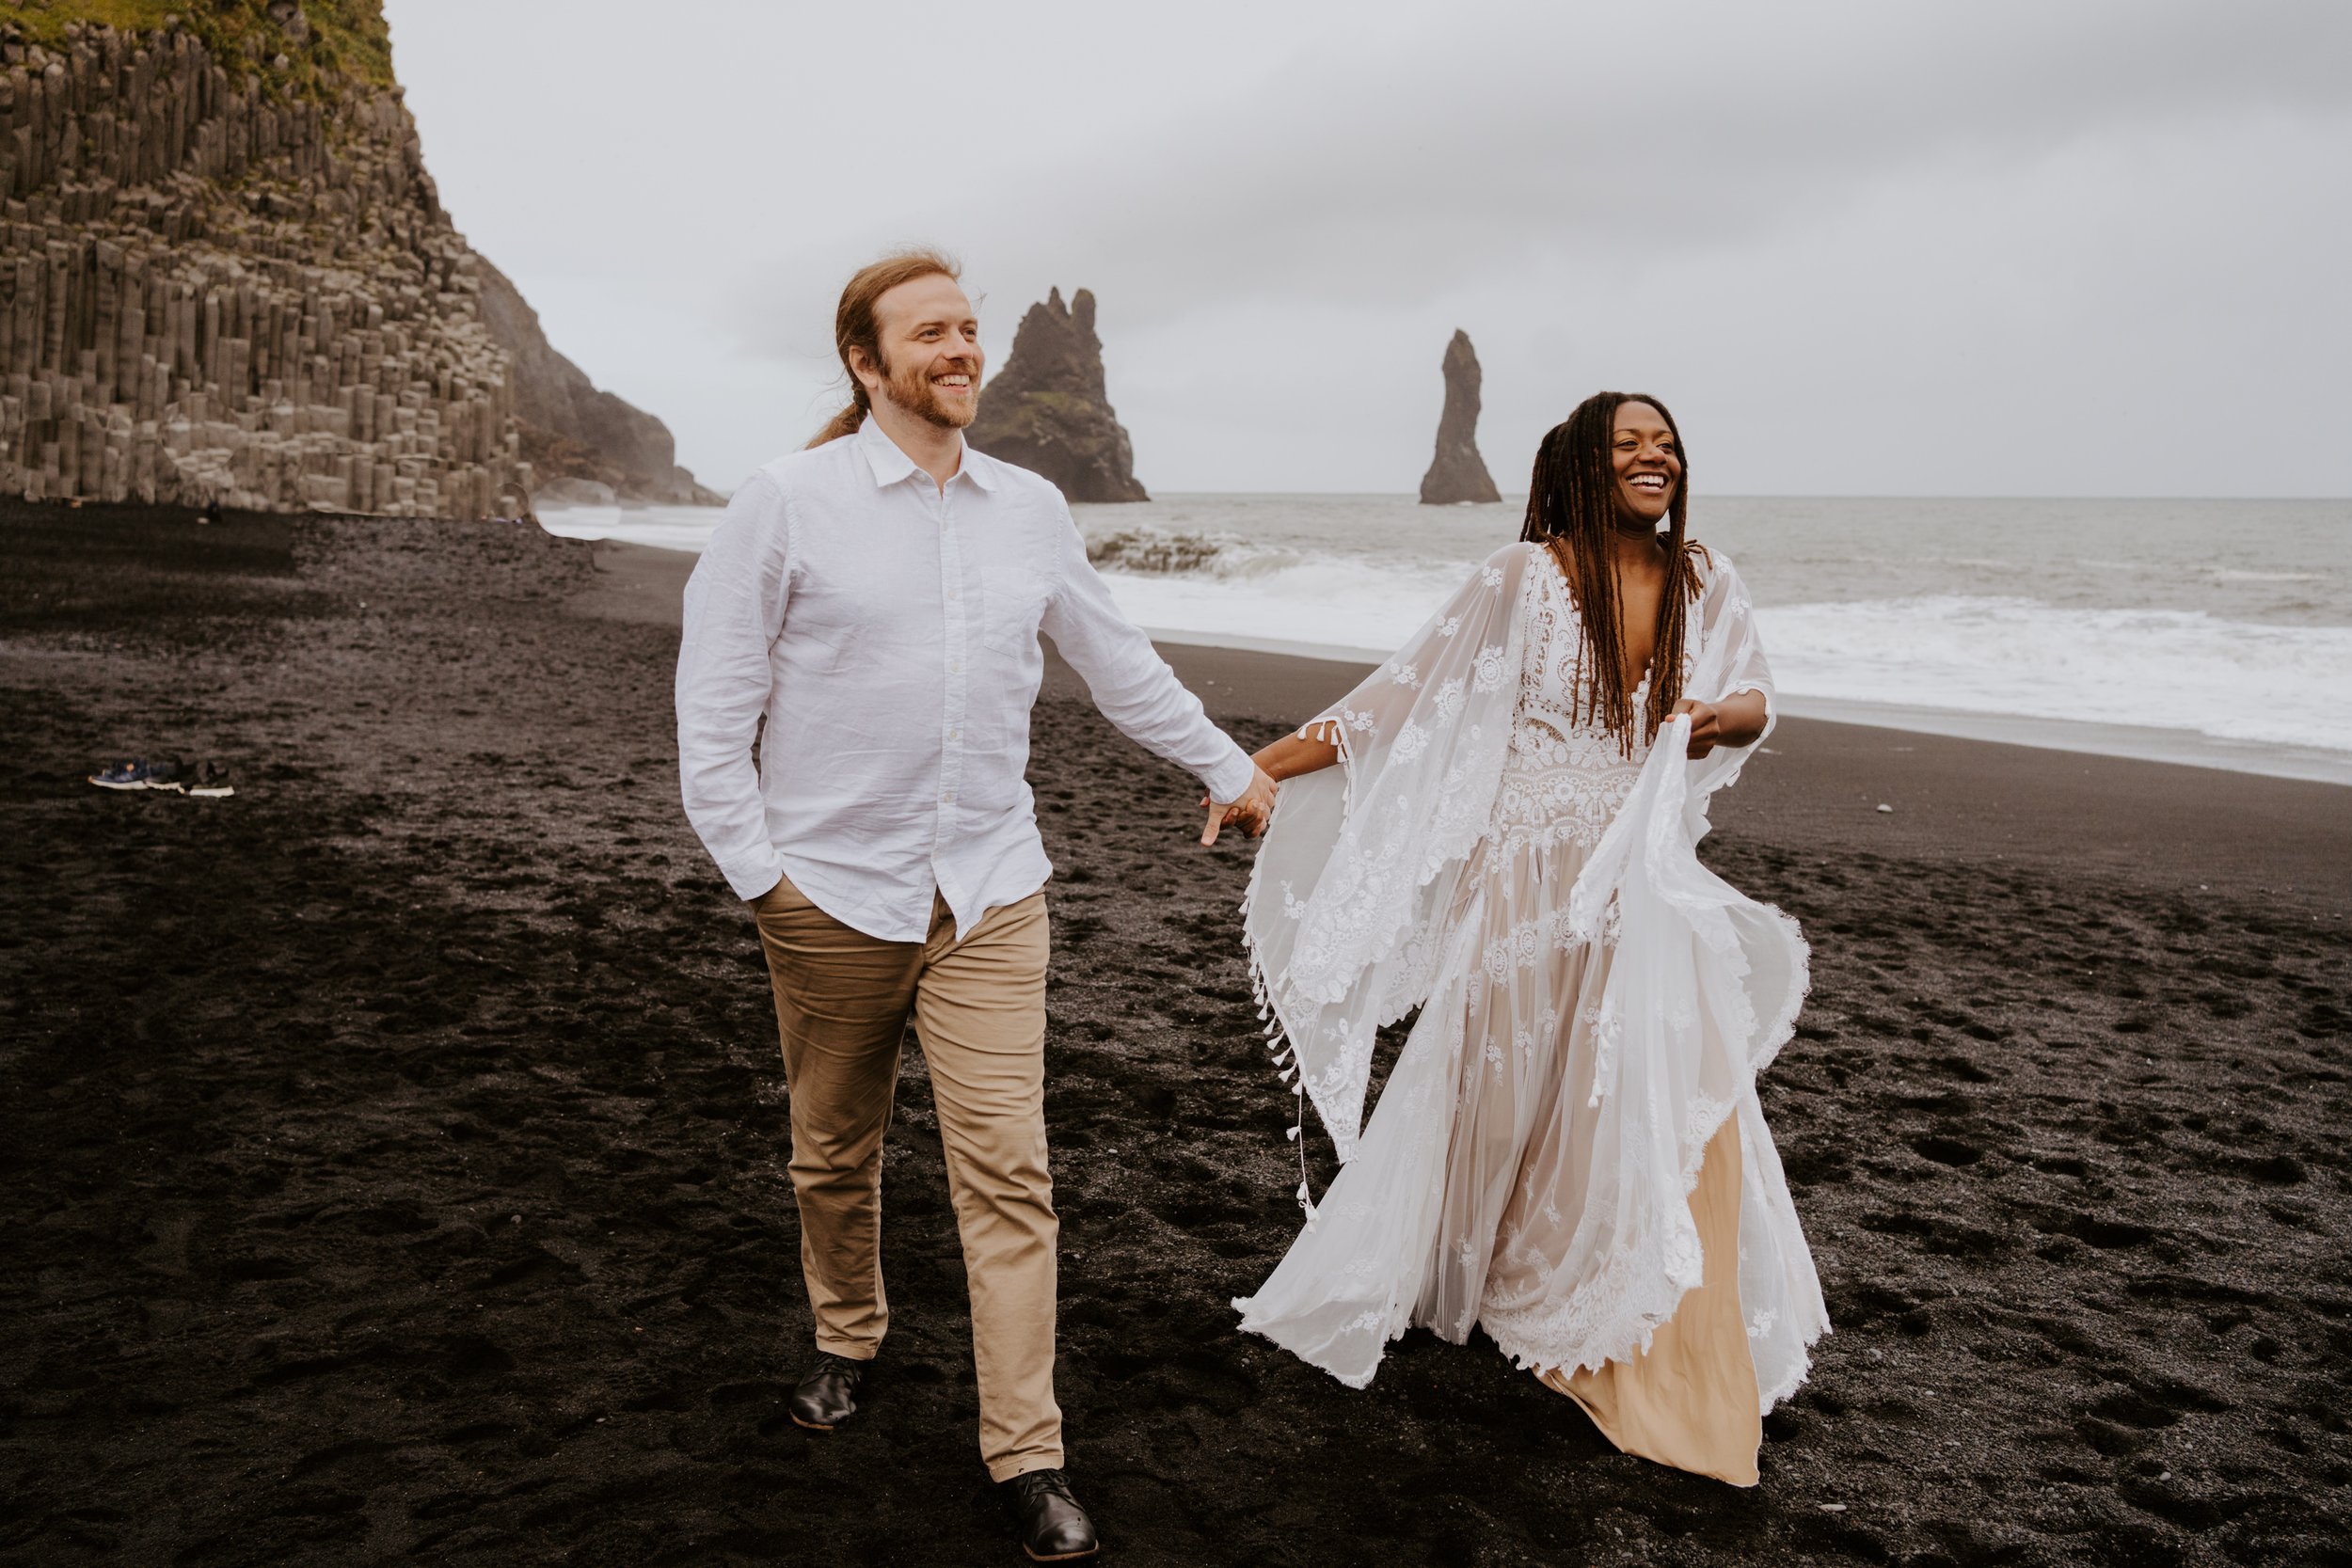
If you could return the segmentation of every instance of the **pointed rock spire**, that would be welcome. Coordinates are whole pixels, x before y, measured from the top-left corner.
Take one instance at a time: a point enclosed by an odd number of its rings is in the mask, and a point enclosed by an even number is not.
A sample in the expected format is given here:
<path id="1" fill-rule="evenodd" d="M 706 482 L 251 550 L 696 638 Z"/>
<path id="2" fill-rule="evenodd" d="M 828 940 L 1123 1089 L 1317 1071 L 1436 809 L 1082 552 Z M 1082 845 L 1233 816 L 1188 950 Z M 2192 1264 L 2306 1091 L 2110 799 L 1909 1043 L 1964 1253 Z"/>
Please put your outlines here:
<path id="1" fill-rule="evenodd" d="M 1476 447 L 1475 433 L 1481 407 L 1481 369 L 1467 332 L 1456 329 L 1441 361 L 1446 391 L 1433 460 L 1421 483 L 1420 499 L 1426 504 L 1499 501 L 1501 497 Z"/>
<path id="2" fill-rule="evenodd" d="M 1100 341 L 1095 333 L 1095 298 L 1089 290 L 1078 289 L 1066 306 L 1057 286 L 1042 304 L 1033 305 L 1024 317 L 1005 364 L 984 382 L 978 415 L 966 434 L 973 448 L 1052 480 L 1073 502 L 1142 501 L 1151 499 L 1134 476 L 1131 442 L 1107 400 Z"/>

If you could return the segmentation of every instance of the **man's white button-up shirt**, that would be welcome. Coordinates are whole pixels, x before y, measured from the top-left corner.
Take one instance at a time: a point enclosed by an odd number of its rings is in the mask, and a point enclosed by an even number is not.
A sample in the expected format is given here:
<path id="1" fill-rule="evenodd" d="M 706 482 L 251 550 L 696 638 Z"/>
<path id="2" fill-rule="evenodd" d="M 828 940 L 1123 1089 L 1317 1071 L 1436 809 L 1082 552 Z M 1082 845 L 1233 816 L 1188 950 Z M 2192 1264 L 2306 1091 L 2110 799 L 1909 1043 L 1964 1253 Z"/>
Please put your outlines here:
<path id="1" fill-rule="evenodd" d="M 1058 489 L 1039 476 L 966 449 L 958 475 L 940 488 L 869 419 L 857 434 L 768 464 L 736 493 L 687 586 L 675 698 L 683 800 L 690 820 L 738 896 L 755 899 L 786 878 L 824 912 L 882 940 L 919 941 L 928 934 L 935 889 L 965 932 L 988 911 L 1033 894 L 1050 876 L 1025 782 L 1031 710 L 1043 672 L 1040 629 L 1085 679 L 1100 710 L 1131 739 L 1194 773 L 1216 800 L 1238 800 L 1253 779 L 1252 766 L 1109 598 Z"/>

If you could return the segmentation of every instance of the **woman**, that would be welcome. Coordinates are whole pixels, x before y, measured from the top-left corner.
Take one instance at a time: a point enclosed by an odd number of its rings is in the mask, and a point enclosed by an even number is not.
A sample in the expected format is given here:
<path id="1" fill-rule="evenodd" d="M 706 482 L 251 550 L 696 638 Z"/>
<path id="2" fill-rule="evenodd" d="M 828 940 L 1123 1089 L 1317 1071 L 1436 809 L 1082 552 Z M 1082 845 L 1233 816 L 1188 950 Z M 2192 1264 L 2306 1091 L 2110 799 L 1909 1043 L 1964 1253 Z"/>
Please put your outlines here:
<path id="1" fill-rule="evenodd" d="M 1805 950 L 1792 920 L 1735 892 L 1696 862 L 1708 800 L 1771 728 L 1772 691 L 1745 591 L 1727 560 L 1685 540 L 1687 463 L 1671 416 L 1655 397 L 1601 392 L 1547 436 L 1538 451 L 1521 542 L 1496 552 L 1407 646 L 1337 705 L 1256 758 L 1283 787 L 1245 907 L 1251 958 L 1285 1079 L 1313 1103 L 1345 1164 L 1285 1259 L 1256 1296 L 1235 1301 L 1245 1324 L 1357 1387 L 1370 1382 L 1386 1342 L 1417 1323 L 1458 1342 L 1479 1324 L 1516 1360 L 1573 1399 L 1622 1449 L 1743 1486 L 1756 1483 L 1761 1414 L 1801 1384 L 1827 1311 L 1755 1092 L 1755 1076 L 1788 1036 L 1806 986 Z M 1368 1126 L 1359 1131 L 1376 1027 L 1421 1008 Z"/>

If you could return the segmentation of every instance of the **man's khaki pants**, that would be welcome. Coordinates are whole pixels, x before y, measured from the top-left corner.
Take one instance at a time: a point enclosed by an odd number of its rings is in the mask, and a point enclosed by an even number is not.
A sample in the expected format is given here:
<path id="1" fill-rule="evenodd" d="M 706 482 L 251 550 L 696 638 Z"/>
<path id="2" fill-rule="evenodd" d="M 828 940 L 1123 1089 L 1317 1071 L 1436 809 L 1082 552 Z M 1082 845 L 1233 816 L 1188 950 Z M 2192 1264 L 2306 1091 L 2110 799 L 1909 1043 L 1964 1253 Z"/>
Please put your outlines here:
<path id="1" fill-rule="evenodd" d="M 791 1173 L 800 1215 L 803 1266 L 819 1350 L 857 1360 L 875 1356 L 889 1321 L 879 1256 L 882 1144 L 890 1117 L 905 1025 L 913 1017 L 929 1070 L 968 1276 L 979 1398 L 981 1455 L 993 1481 L 1063 1465 L 1060 1413 L 1053 1392 L 1057 1221 L 1052 1203 L 1042 1105 L 1042 1054 L 1048 927 L 1043 892 L 990 912 L 961 942 L 943 900 L 937 901 L 927 941 L 898 942 L 872 938 L 824 914 L 786 880 L 753 904 L 772 982 L 790 1101 Z"/>

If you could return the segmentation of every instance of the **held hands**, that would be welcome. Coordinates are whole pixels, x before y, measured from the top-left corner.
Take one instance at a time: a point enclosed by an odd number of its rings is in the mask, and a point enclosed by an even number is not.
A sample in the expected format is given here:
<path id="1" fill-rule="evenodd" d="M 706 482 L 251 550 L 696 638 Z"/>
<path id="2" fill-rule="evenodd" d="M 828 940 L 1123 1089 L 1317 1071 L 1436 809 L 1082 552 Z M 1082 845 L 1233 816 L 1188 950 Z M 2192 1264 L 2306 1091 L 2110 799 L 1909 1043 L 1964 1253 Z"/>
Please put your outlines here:
<path id="1" fill-rule="evenodd" d="M 1217 803 L 1204 795 L 1200 803 L 1208 812 L 1207 821 L 1200 842 L 1203 847 L 1214 846 L 1223 826 L 1236 823 L 1251 837 L 1261 836 L 1266 830 L 1275 805 L 1278 785 L 1263 768 L 1253 766 L 1253 780 L 1246 791 L 1236 801 Z"/>

